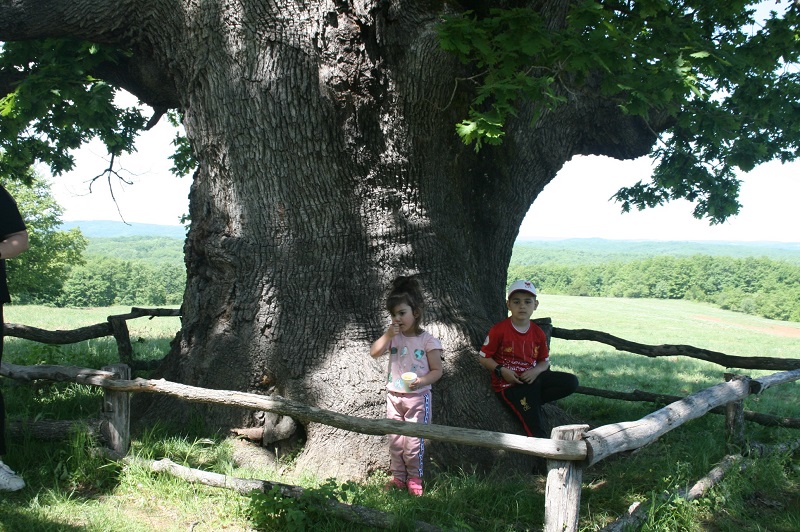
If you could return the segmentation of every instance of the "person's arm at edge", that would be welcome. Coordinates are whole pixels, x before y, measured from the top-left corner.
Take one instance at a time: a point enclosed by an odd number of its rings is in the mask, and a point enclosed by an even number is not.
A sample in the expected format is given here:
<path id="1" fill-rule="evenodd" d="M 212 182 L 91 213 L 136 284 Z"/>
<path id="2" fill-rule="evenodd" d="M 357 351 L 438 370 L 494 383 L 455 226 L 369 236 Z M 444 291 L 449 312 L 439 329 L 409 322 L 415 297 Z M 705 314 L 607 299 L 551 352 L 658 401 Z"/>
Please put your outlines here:
<path id="1" fill-rule="evenodd" d="M 0 242 L 0 259 L 9 259 L 14 258 L 29 249 L 29 240 L 27 230 L 23 230 L 9 235 Z"/>

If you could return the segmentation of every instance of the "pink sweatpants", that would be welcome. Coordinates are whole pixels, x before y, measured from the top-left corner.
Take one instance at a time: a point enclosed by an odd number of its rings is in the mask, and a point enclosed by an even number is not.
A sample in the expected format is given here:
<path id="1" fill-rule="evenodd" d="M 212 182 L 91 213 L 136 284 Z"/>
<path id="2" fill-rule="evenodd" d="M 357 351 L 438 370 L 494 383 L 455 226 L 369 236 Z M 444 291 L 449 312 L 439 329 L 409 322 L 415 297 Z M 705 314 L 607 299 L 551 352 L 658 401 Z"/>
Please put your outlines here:
<path id="1" fill-rule="evenodd" d="M 405 482 L 409 478 L 419 478 L 423 476 L 424 442 L 423 438 L 398 435 L 389 435 L 390 467 L 393 476 Z M 429 389 L 419 394 L 408 394 L 387 392 L 387 419 L 403 421 L 427 424 L 431 423 L 431 394 Z"/>

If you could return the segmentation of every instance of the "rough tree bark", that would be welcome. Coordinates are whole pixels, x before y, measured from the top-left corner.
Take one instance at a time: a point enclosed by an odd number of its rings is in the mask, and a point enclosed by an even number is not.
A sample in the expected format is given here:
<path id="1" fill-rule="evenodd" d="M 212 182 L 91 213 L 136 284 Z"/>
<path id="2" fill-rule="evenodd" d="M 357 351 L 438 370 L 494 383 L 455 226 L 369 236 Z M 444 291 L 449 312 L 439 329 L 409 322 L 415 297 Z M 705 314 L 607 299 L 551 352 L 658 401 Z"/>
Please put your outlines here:
<path id="1" fill-rule="evenodd" d="M 504 316 L 503 293 L 512 247 L 522 219 L 541 190 L 573 155 L 594 153 L 629 159 L 647 153 L 655 140 L 652 130 L 599 98 L 593 88 L 570 93 L 568 103 L 531 124 L 527 108 L 508 127 L 504 144 L 475 153 L 455 136 L 454 124 L 465 115 L 470 96 L 469 70 L 439 49 L 434 28 L 444 9 L 457 9 L 457 3 L 411 1 L 319 1 L 76 0 L 72 2 L 19 0 L 0 3 L 0 40 L 68 36 L 129 47 L 134 55 L 115 78 L 145 101 L 179 108 L 199 163 L 190 195 L 191 228 L 185 246 L 188 275 L 181 335 L 161 375 L 194 386 L 278 394 L 307 404 L 363 417 L 383 417 L 385 360 L 371 361 L 367 348 L 387 324 L 382 300 L 390 279 L 399 274 L 418 273 L 428 294 L 427 328 L 444 342 L 445 376 L 434 388 L 434 421 L 441 424 L 514 432 L 517 426 L 499 409 L 475 354 L 490 324 Z M 298 465 L 340 478 L 358 476 L 388 464 L 384 439 L 359 435 L 312 424 L 304 427 L 307 443 Z M 441 444 L 430 448 L 438 464 L 487 466 L 498 460 L 527 460 L 521 457 L 502 457 L 485 450 Z M 244 412 L 208 408 L 201 413 L 213 428 L 253 424 Z M 150 405 L 150 414 L 182 418 L 189 406 L 164 402 Z M 536 2 L 555 24 L 562 23 L 566 1 Z"/>

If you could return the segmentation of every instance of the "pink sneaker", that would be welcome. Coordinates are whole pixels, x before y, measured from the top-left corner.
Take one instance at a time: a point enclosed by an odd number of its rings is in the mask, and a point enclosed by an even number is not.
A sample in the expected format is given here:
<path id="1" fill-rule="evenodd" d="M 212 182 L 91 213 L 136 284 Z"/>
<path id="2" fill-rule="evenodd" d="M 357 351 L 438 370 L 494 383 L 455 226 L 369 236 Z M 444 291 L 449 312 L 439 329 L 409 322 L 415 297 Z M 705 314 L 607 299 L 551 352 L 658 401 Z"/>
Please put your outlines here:
<path id="1" fill-rule="evenodd" d="M 421 479 L 413 477 L 408 479 L 407 485 L 408 493 L 413 496 L 423 496 L 423 488 Z"/>
<path id="2" fill-rule="evenodd" d="M 394 476 L 390 481 L 388 481 L 384 487 L 384 491 L 389 491 L 393 489 L 397 489 L 404 490 L 407 488 L 406 482 Z"/>

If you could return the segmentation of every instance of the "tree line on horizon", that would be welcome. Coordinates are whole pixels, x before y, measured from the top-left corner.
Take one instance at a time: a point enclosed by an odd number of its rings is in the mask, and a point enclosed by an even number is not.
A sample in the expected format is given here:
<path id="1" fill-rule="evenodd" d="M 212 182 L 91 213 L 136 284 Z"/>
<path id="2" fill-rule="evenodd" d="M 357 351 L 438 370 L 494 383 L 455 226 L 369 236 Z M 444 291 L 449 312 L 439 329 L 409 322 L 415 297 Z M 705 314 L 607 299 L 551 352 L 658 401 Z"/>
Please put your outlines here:
<path id="1" fill-rule="evenodd" d="M 15 182 L 2 182 L 15 199 L 26 222 L 30 243 L 29 252 L 7 262 L 8 274 L 13 301 L 19 304 L 40 304 L 64 307 L 102 307 L 114 305 L 178 305 L 182 303 L 186 272 L 183 265 L 180 240 L 161 237 L 146 237 L 126 239 L 88 239 L 76 228 L 61 230 L 62 208 L 52 196 L 49 184 L 39 176 L 31 175 L 31 187 Z"/>
<path id="2" fill-rule="evenodd" d="M 578 296 L 668 299 L 680 299 L 707 303 L 726 309 L 776 320 L 800 322 L 800 265 L 764 257 L 749 257 L 739 258 L 698 254 L 682 257 L 660 255 L 631 261 L 614 260 L 601 263 L 575 263 L 574 253 L 563 251 L 563 259 L 541 264 L 520 264 L 514 255 L 508 271 L 508 282 L 521 278 L 532 279 L 543 293 Z M 82 264 L 71 267 L 57 296 L 53 290 L 39 290 L 35 288 L 28 293 L 48 294 L 45 298 L 22 295 L 15 299 L 19 302 L 49 304 L 66 307 L 94 307 L 116 305 L 181 305 L 186 274 L 182 259 L 182 240 L 160 237 L 155 247 L 152 239 L 136 237 L 121 237 L 110 239 L 91 239 Z"/>
<path id="3" fill-rule="evenodd" d="M 542 292 L 563 295 L 602 297 L 680 299 L 713 304 L 721 308 L 777 320 L 800 322 L 800 265 L 763 257 L 738 258 L 697 254 L 684 257 L 656 256 L 630 261 L 612 261 L 588 264 L 573 264 L 568 260 L 538 264 L 522 263 L 513 256 L 508 272 L 508 282 L 523 278 L 531 279 Z"/>

